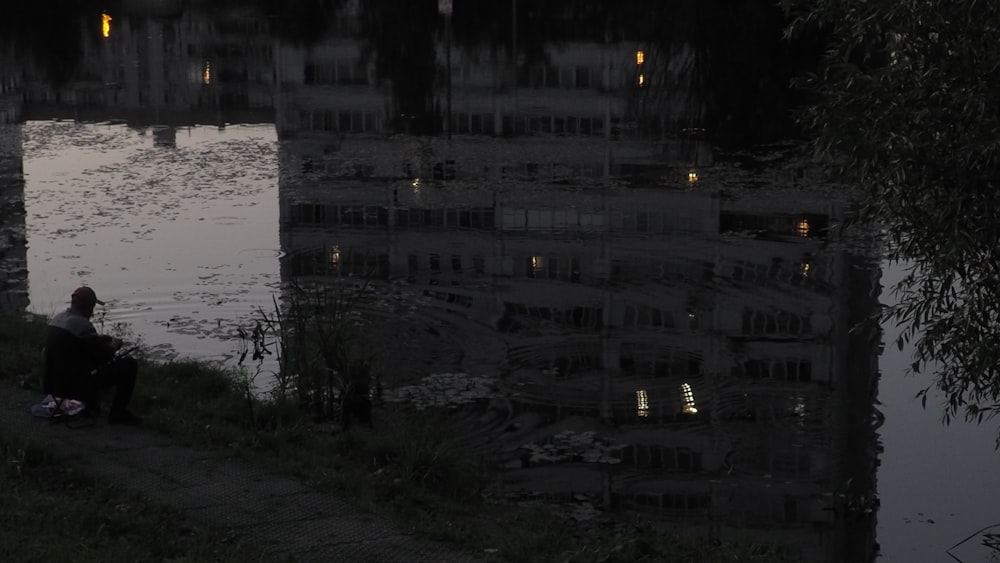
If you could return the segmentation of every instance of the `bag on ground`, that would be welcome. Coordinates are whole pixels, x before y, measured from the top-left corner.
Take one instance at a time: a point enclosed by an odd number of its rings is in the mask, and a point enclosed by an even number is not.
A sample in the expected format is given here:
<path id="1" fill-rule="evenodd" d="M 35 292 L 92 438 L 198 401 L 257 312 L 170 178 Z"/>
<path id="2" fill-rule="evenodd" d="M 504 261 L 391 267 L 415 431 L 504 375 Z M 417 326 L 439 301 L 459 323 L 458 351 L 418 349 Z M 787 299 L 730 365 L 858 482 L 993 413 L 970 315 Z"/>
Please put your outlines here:
<path id="1" fill-rule="evenodd" d="M 74 399 L 54 397 L 50 394 L 44 397 L 39 403 L 32 405 L 30 411 L 33 416 L 44 418 L 70 417 L 78 415 L 85 409 L 85 404 L 81 401 Z"/>

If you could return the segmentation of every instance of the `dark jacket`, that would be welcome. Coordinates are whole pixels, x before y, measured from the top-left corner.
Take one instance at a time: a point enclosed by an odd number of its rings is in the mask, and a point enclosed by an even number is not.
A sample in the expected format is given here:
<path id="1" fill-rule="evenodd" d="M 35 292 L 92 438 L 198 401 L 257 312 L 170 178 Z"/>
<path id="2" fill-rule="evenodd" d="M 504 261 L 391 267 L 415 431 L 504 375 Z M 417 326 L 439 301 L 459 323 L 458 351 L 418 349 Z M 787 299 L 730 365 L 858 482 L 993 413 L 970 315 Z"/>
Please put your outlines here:
<path id="1" fill-rule="evenodd" d="M 64 311 L 55 315 L 48 324 L 44 354 L 43 389 L 45 393 L 64 398 L 73 398 L 86 402 L 97 398 L 99 391 L 98 382 L 90 373 L 97 367 L 111 360 L 115 353 L 109 336 L 99 335 L 93 325 L 87 317 L 71 307 Z"/>

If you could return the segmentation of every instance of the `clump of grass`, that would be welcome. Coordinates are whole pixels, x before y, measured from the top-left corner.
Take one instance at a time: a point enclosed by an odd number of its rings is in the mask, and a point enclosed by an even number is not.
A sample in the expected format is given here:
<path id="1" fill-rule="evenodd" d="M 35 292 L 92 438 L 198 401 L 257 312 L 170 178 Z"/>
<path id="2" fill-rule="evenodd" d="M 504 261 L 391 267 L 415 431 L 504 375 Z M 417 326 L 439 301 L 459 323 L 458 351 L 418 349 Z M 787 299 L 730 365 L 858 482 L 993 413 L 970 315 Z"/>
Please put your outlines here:
<path id="1" fill-rule="evenodd" d="M 418 485 L 452 500 L 463 502 L 471 500 L 479 495 L 485 483 L 484 467 L 482 463 L 465 450 L 453 436 L 453 430 L 446 420 L 433 411 L 424 411 L 401 409 L 396 422 L 386 434 L 384 441 L 379 442 L 376 447 L 385 447 L 377 456 L 385 458 L 387 466 L 402 480 Z"/>
<path id="2" fill-rule="evenodd" d="M 283 303 L 274 298 L 271 310 L 258 307 L 250 326 L 237 328 L 240 344 L 236 382 L 246 396 L 257 395 L 255 381 L 263 372 L 264 360 L 269 360 L 278 367 L 266 373 L 275 384 L 268 394 L 276 402 L 291 401 L 315 419 L 339 421 L 346 428 L 354 421 L 370 423 L 371 397 L 379 384 L 375 358 L 367 344 L 371 340 L 365 336 L 365 323 L 356 312 L 357 303 L 367 294 L 367 277 L 357 285 L 352 282 L 308 285 L 288 284 Z"/>

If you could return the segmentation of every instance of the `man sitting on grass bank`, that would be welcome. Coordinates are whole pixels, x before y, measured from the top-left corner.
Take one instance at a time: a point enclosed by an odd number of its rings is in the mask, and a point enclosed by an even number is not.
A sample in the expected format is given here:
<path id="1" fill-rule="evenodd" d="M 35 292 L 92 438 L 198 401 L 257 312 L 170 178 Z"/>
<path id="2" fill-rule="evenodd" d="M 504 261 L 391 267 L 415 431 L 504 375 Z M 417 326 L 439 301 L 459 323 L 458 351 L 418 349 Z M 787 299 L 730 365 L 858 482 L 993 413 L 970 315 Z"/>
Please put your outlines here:
<path id="1" fill-rule="evenodd" d="M 86 407 L 85 414 L 96 415 L 100 413 L 101 390 L 114 386 L 114 397 L 107 421 L 112 424 L 135 425 L 141 424 L 141 419 L 127 409 L 136 384 L 138 364 L 134 358 L 116 354 L 124 344 L 120 339 L 98 333 L 90 319 L 97 304 L 104 305 L 90 287 L 80 287 L 72 293 L 70 307 L 54 316 L 48 324 L 44 354 L 44 366 L 43 381 L 44 392 L 56 397 L 75 399 L 82 401 Z"/>

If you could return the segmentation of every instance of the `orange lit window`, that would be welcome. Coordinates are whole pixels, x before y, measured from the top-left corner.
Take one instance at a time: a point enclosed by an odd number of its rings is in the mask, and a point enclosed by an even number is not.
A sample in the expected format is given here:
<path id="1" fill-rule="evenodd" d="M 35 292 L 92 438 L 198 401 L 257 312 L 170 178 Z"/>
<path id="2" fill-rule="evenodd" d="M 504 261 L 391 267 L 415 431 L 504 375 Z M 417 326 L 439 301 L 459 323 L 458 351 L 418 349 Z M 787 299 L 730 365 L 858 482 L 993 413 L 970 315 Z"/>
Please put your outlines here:
<path id="1" fill-rule="evenodd" d="M 808 220 L 804 219 L 798 222 L 797 226 L 796 231 L 798 235 L 804 237 L 809 237 L 810 227 Z"/>

